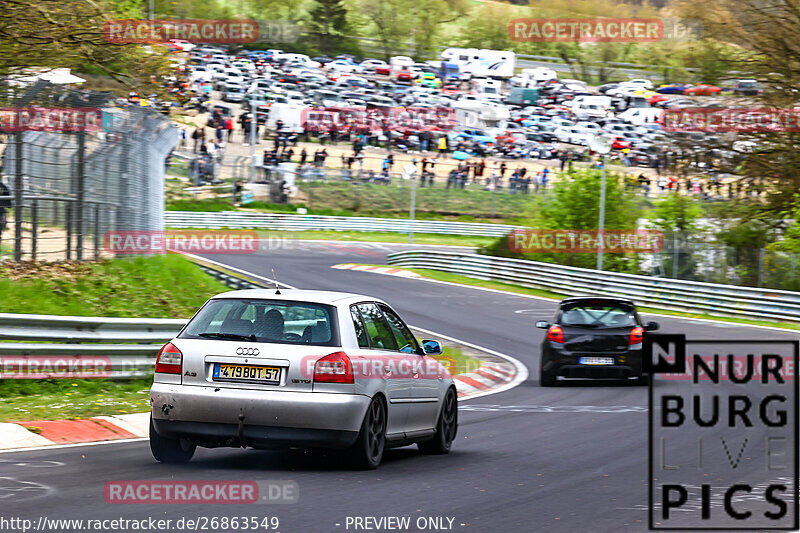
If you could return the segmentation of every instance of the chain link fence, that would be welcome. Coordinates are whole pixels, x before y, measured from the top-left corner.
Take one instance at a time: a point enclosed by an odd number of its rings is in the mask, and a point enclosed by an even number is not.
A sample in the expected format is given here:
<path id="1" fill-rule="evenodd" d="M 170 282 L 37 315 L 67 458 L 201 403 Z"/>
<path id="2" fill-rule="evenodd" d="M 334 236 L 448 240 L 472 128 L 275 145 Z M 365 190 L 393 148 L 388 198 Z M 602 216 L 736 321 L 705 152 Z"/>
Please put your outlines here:
<path id="1" fill-rule="evenodd" d="M 167 118 L 153 110 L 128 104 L 107 93 L 71 90 L 41 82 L 31 87 L 2 86 L 3 123 L 0 129 L 5 135 L 0 170 L 8 193 L 0 196 L 0 206 L 6 205 L 7 228 L 1 235 L 0 252 L 13 250 L 13 259 L 80 260 L 100 257 L 104 235 L 111 231 L 161 231 L 163 227 L 165 161 L 178 140 L 178 131 Z M 74 118 L 73 127 L 65 127 L 64 121 L 48 121 L 48 115 Z M 86 123 L 76 128 L 78 112 Z M 96 119 L 92 124 L 87 116 Z"/>

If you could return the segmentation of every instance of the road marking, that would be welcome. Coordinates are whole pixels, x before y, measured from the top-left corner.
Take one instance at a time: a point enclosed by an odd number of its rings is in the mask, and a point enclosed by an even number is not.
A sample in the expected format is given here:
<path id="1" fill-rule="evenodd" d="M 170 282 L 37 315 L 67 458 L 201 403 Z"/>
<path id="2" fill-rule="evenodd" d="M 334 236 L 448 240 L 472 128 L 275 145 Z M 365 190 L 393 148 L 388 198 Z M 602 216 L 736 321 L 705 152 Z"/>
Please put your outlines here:
<path id="1" fill-rule="evenodd" d="M 459 410 L 465 411 L 484 412 L 510 412 L 533 413 L 617 413 L 638 412 L 645 413 L 648 411 L 647 407 L 637 406 L 592 406 L 570 405 L 509 405 L 487 404 L 467 404 L 459 407 Z"/>

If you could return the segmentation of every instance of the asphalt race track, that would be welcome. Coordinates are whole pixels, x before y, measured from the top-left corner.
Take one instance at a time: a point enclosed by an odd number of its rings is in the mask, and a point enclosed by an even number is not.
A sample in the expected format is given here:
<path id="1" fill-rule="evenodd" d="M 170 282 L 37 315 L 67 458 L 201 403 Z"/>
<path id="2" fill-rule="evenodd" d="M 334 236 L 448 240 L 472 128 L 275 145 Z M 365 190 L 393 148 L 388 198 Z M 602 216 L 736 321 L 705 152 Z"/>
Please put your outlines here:
<path id="1" fill-rule="evenodd" d="M 299 288 L 350 291 L 376 296 L 390 302 L 410 324 L 485 347 L 516 358 L 529 368 L 529 379 L 512 390 L 461 403 L 459 435 L 449 456 L 420 456 L 414 447 L 388 451 L 378 471 L 353 472 L 312 454 L 227 449 L 199 450 L 190 465 L 170 466 L 155 463 L 145 441 L 0 454 L 0 514 L 38 520 L 41 515 L 51 518 L 161 518 L 239 516 L 278 516 L 282 533 L 321 533 L 356 530 L 345 525 L 348 516 L 411 516 L 413 523 L 420 516 L 453 518 L 452 530 L 469 532 L 610 531 L 647 531 L 647 388 L 624 383 L 574 383 L 546 389 L 538 386 L 538 347 L 544 332 L 533 327 L 535 320 L 552 318 L 555 306 L 552 301 L 364 272 L 330 269 L 333 264 L 350 262 L 384 264 L 386 251 L 399 248 L 388 245 L 307 243 L 294 250 L 276 250 L 257 255 L 214 255 L 207 258 L 270 278 L 273 267 L 280 281 Z M 237 480 L 294 480 L 300 487 L 299 503 L 289 505 L 110 505 L 104 501 L 103 488 L 107 480 L 148 480 L 153 479 Z M 775 330 L 658 316 L 662 333 L 685 333 L 689 339 L 797 339 L 796 335 Z"/>

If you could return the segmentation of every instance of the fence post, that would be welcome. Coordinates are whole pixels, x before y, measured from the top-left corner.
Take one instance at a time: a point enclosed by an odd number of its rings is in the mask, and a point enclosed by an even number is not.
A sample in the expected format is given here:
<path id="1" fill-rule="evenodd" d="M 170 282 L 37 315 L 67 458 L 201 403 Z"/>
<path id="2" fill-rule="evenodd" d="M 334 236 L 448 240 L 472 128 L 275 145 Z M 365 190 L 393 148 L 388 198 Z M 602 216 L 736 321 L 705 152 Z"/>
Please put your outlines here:
<path id="1" fill-rule="evenodd" d="M 71 261 L 72 239 L 72 215 L 73 207 L 71 201 L 67 201 L 65 205 L 65 217 L 66 239 L 66 259 Z"/>
<path id="2" fill-rule="evenodd" d="M 80 130 L 77 134 L 77 170 L 76 211 L 75 215 L 76 249 L 76 259 L 82 262 L 83 256 L 84 205 L 85 193 L 85 147 L 86 133 Z"/>
<path id="3" fill-rule="evenodd" d="M 31 260 L 36 262 L 37 248 L 38 224 L 38 206 L 37 201 L 35 198 L 32 200 L 31 213 L 32 220 L 31 241 Z"/>
<path id="4" fill-rule="evenodd" d="M 672 279 L 678 279 L 678 266 L 679 260 L 678 256 L 679 248 L 679 242 L 677 238 L 673 238 L 673 258 Z"/>
<path id="5" fill-rule="evenodd" d="M 96 203 L 94 206 L 94 260 L 99 262 L 99 251 L 100 247 L 99 243 L 100 239 L 100 204 Z"/>
<path id="6" fill-rule="evenodd" d="M 16 132 L 14 136 L 16 166 L 15 164 L 14 200 L 15 233 L 14 256 L 15 261 L 20 261 L 22 256 L 22 228 L 23 208 L 22 204 L 23 198 L 23 171 L 22 166 L 23 156 L 22 152 L 23 146 L 23 132 Z"/>

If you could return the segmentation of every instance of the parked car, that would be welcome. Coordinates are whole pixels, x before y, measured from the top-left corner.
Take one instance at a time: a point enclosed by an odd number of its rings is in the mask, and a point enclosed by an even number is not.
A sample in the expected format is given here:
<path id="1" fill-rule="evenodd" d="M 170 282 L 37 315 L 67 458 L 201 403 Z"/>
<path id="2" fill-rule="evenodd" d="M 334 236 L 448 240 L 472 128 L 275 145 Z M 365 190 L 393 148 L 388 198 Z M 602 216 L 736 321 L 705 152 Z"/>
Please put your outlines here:
<path id="1" fill-rule="evenodd" d="M 720 87 L 706 84 L 700 84 L 689 88 L 685 89 L 684 94 L 688 96 L 709 96 L 718 94 L 722 91 Z"/>

